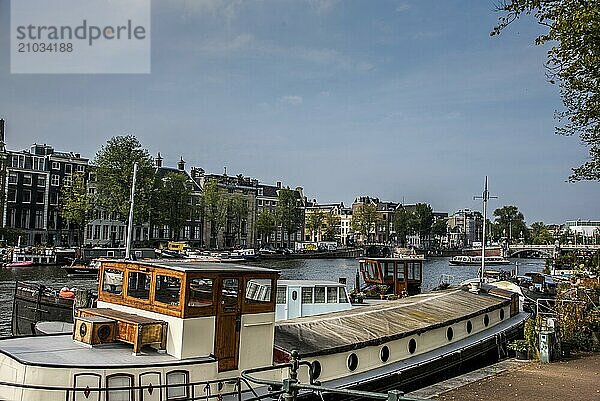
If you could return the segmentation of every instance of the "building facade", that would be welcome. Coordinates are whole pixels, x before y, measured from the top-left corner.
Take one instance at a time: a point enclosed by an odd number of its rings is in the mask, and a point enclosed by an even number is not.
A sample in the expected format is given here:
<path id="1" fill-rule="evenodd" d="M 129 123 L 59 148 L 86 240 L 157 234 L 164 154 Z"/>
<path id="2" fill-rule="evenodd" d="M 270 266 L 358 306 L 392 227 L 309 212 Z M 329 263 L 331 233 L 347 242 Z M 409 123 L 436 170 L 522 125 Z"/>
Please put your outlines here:
<path id="1" fill-rule="evenodd" d="M 483 215 L 479 212 L 468 209 L 464 209 L 456 212 L 448 217 L 448 246 L 451 248 L 460 248 L 471 247 L 477 242 L 481 243 L 482 239 L 483 225 Z"/>

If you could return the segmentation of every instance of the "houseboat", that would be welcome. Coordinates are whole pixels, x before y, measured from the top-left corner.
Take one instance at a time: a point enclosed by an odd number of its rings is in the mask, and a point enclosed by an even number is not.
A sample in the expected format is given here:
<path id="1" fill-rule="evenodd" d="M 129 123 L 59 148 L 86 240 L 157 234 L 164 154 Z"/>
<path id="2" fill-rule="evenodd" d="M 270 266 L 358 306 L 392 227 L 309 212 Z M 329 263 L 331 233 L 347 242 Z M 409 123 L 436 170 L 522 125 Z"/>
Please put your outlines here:
<path id="1" fill-rule="evenodd" d="M 348 310 L 352 308 L 346 289 L 345 285 L 337 282 L 320 280 L 279 280 L 277 284 L 276 305 L 276 321 L 285 320 L 299 317 L 316 315 L 340 311 Z"/>
<path id="2" fill-rule="evenodd" d="M 267 387 L 240 379 L 242 372 L 288 361 L 296 349 L 304 362 L 310 362 L 312 381 L 307 370 L 300 371 L 302 382 L 318 381 L 333 387 L 383 389 L 400 387 L 410 378 L 417 380 L 428 374 L 498 350 L 504 343 L 517 335 L 526 316 L 520 312 L 517 296 L 507 291 L 493 290 L 477 293 L 456 289 L 417 296 L 349 310 L 275 322 L 278 271 L 244 265 L 157 261 L 103 260 L 100 267 L 97 308 L 78 308 L 72 335 L 0 339 L 0 399 L 7 401 L 37 401 L 186 400 L 210 398 L 250 399 L 269 392 Z M 288 378 L 288 369 L 261 372 L 261 378 L 278 381 Z"/>
<path id="3" fill-rule="evenodd" d="M 424 257 L 423 255 L 404 255 L 404 256 L 380 258 L 364 258 L 359 261 L 359 268 L 363 281 L 366 285 L 365 289 L 376 287 L 382 295 L 393 295 L 402 296 L 419 294 L 421 292 L 422 272 Z"/>

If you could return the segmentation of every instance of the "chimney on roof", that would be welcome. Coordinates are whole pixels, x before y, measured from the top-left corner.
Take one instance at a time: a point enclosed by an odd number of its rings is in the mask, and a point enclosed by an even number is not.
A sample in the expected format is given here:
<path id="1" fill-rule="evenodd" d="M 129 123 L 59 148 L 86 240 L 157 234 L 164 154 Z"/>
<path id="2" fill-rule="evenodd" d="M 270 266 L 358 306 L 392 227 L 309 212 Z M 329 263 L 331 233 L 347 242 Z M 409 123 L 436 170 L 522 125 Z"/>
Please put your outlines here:
<path id="1" fill-rule="evenodd" d="M 184 158 L 180 157 L 180 161 L 178 163 L 178 169 L 182 171 L 186 170 L 185 169 L 185 164 L 186 162 L 182 159 Z"/>
<path id="2" fill-rule="evenodd" d="M 4 144 L 5 142 L 5 121 L 4 119 L 0 119 L 0 143 Z"/>
<path id="3" fill-rule="evenodd" d="M 162 167 L 162 163 L 163 159 L 161 156 L 160 152 L 158 152 L 156 157 L 155 160 L 155 166 L 158 168 Z"/>
<path id="4" fill-rule="evenodd" d="M 277 181 L 276 185 L 278 189 L 281 189 L 282 185 L 282 182 L 281 181 Z"/>

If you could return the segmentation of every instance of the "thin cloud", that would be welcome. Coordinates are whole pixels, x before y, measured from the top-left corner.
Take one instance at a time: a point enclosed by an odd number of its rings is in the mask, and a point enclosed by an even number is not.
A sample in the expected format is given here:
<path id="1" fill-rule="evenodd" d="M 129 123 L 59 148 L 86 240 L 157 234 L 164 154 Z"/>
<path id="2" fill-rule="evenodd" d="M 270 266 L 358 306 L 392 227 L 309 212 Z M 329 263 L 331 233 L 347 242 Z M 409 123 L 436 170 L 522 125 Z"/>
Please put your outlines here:
<path id="1" fill-rule="evenodd" d="M 282 104 L 283 103 L 294 105 L 299 105 L 303 103 L 303 99 L 301 96 L 293 95 L 286 95 L 281 97 L 280 96 L 279 100 Z"/>

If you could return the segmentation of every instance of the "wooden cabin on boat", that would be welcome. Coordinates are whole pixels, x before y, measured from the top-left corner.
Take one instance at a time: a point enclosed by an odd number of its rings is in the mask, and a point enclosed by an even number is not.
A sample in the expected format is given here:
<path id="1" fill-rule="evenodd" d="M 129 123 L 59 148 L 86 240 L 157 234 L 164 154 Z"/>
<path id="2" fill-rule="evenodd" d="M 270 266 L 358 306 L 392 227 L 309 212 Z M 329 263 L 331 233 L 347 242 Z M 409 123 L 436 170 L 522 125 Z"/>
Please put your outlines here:
<path id="1" fill-rule="evenodd" d="M 386 294 L 392 294 L 400 296 L 405 295 L 413 295 L 421 293 L 422 272 L 424 257 L 421 255 L 408 255 L 395 258 L 365 258 L 360 260 L 360 271 L 363 281 L 367 286 L 374 285 L 387 286 Z"/>

